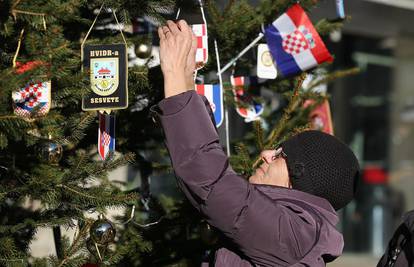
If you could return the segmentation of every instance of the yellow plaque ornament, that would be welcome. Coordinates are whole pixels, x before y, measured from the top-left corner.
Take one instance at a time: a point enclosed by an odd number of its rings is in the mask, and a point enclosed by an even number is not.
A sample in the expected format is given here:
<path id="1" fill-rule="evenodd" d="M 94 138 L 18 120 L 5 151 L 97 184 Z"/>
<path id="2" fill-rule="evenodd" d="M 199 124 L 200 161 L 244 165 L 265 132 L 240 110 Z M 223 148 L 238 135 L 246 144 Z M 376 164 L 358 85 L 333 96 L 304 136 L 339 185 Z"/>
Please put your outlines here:
<path id="1" fill-rule="evenodd" d="M 275 66 L 274 61 L 267 44 L 259 44 L 258 46 L 257 61 L 257 75 L 259 78 L 266 79 L 275 79 L 277 76 L 277 70 Z"/>

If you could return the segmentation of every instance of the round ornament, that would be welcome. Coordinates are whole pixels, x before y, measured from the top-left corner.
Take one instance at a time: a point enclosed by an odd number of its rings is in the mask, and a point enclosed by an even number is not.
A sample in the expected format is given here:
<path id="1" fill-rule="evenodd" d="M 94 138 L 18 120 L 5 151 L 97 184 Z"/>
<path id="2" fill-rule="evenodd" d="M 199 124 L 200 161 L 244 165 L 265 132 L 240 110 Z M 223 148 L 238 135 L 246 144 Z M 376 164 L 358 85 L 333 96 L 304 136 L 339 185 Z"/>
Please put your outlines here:
<path id="1" fill-rule="evenodd" d="M 93 223 L 90 228 L 90 236 L 93 241 L 100 245 L 105 245 L 109 243 L 114 241 L 115 236 L 116 232 L 115 228 L 111 222 L 105 219 L 99 219 Z"/>
<path id="2" fill-rule="evenodd" d="M 63 149 L 61 145 L 52 141 L 53 140 L 48 140 L 43 142 L 42 142 L 38 145 L 37 150 L 37 154 L 39 158 L 40 159 L 45 162 L 47 162 L 51 164 L 56 164 L 61 160 L 63 152 Z"/>
<path id="3" fill-rule="evenodd" d="M 145 44 L 146 43 L 142 43 L 137 45 L 136 44 L 135 51 L 137 57 L 142 59 L 146 59 L 150 57 L 152 52 L 152 48 L 151 45 Z"/>

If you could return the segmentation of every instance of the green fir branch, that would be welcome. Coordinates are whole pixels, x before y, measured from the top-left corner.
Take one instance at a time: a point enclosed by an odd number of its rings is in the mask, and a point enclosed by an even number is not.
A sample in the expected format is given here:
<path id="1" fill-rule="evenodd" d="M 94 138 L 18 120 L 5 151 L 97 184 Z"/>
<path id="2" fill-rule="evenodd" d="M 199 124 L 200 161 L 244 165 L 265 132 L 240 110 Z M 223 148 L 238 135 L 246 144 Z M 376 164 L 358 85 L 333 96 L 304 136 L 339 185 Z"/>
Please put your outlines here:
<path id="1" fill-rule="evenodd" d="M 257 120 L 259 121 L 254 121 L 254 123 L 255 137 L 257 145 L 258 150 L 261 151 L 264 149 L 264 133 L 263 128 L 261 122 L 261 121 Z"/>

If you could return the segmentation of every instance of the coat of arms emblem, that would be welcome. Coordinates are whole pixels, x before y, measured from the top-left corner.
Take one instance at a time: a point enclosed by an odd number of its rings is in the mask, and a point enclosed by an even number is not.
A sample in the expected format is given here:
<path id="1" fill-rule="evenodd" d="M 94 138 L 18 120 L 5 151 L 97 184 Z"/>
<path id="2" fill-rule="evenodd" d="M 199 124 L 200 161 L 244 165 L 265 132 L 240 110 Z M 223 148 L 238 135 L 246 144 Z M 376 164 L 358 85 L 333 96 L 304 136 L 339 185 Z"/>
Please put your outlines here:
<path id="1" fill-rule="evenodd" d="M 91 73 L 91 85 L 92 89 L 97 95 L 106 96 L 110 95 L 114 93 L 118 87 L 119 82 L 118 71 L 119 66 L 118 65 L 118 58 L 92 58 L 91 61 L 92 70 Z"/>

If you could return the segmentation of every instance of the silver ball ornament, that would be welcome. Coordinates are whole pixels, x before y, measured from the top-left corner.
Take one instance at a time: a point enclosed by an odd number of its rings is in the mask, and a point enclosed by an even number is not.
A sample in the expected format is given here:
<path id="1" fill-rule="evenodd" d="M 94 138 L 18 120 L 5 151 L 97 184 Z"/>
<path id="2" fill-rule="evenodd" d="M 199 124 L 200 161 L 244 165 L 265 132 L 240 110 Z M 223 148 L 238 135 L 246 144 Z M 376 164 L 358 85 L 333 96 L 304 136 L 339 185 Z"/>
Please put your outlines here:
<path id="1" fill-rule="evenodd" d="M 142 59 L 146 59 L 150 57 L 152 53 L 152 46 L 144 43 L 142 43 L 137 45 L 136 45 L 135 49 L 135 53 L 137 57 Z"/>
<path id="2" fill-rule="evenodd" d="M 115 236 L 116 232 L 115 228 L 111 222 L 105 219 L 99 219 L 93 223 L 90 228 L 90 238 L 95 242 L 100 245 L 105 245 L 114 241 Z"/>
<path id="3" fill-rule="evenodd" d="M 37 154 L 40 159 L 45 162 L 47 162 L 51 164 L 56 164 L 61 160 L 63 153 L 63 149 L 61 145 L 50 140 L 48 140 L 39 144 L 37 148 Z"/>

